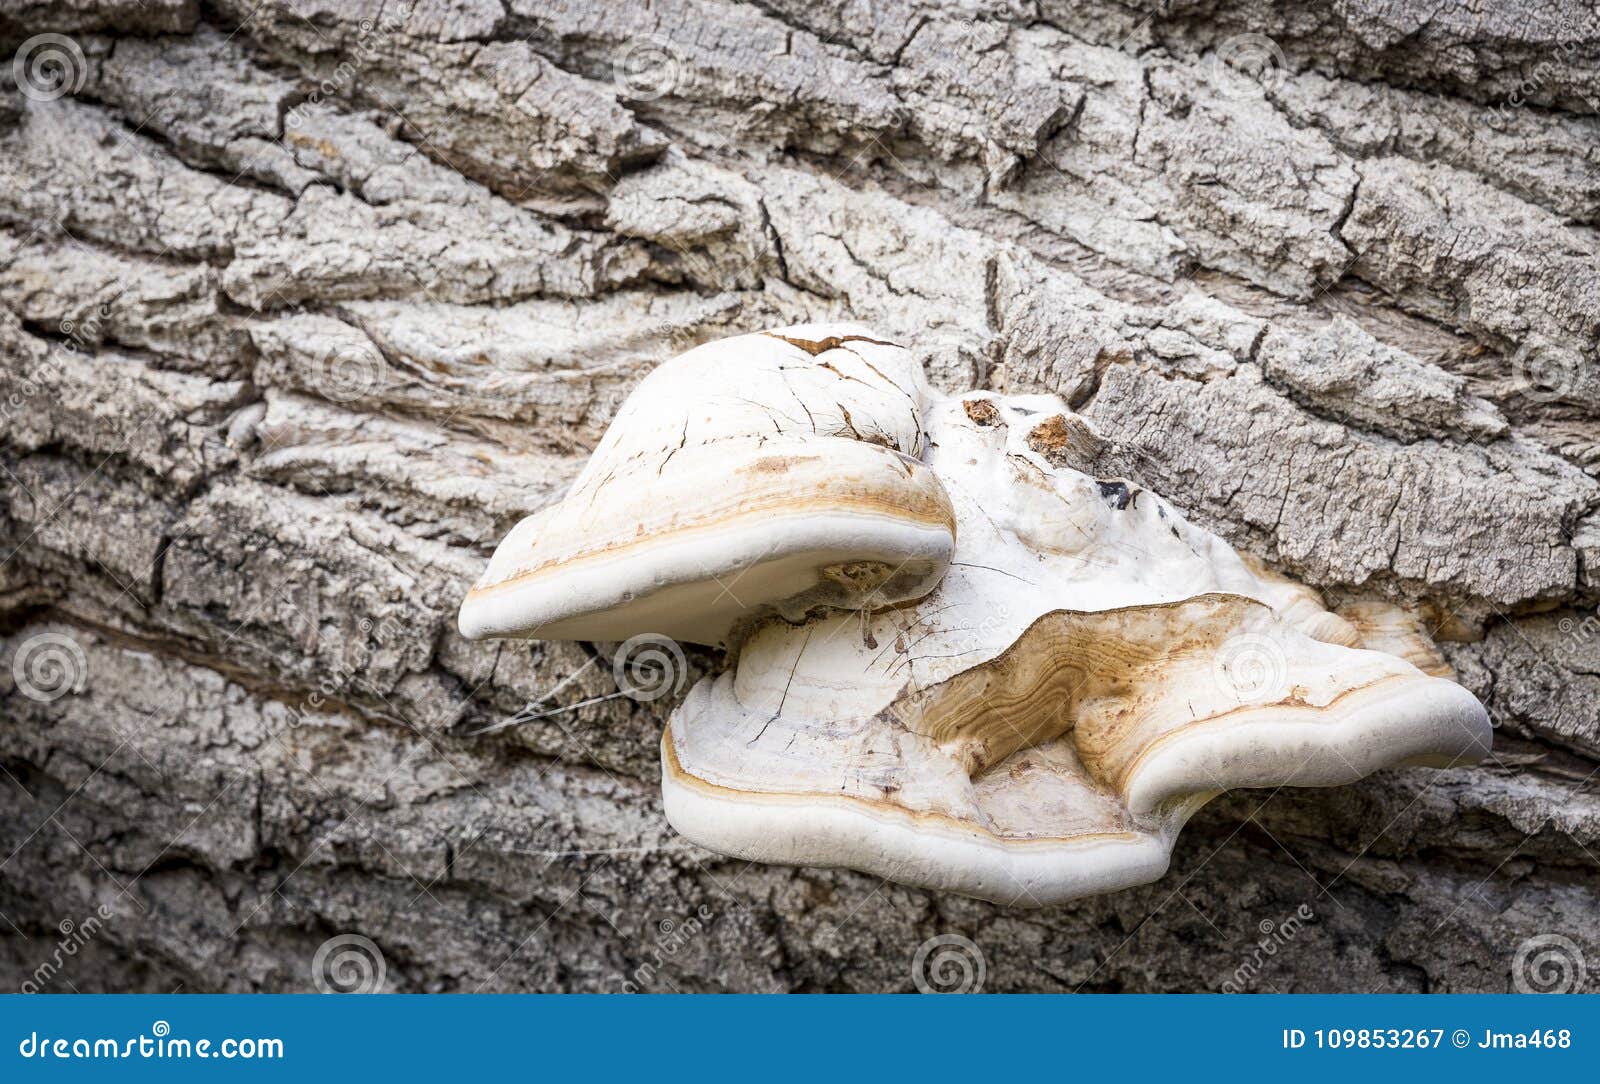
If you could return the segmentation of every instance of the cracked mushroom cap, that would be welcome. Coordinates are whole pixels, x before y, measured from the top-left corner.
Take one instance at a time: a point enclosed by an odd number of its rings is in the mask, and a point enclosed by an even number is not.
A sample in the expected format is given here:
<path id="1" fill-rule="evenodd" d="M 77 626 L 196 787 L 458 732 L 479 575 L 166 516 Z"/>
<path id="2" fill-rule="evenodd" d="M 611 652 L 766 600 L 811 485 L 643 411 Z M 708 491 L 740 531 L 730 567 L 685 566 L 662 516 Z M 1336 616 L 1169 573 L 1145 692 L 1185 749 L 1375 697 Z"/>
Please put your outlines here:
<path id="1" fill-rule="evenodd" d="M 1306 589 L 1254 569 L 1218 538 L 1193 526 L 1161 498 L 1127 479 L 1094 474 L 1116 454 L 1054 397 L 999 398 L 975 393 L 931 410 L 929 464 L 942 477 L 957 515 L 959 543 L 943 583 L 911 607 L 759 626 L 743 644 L 734 671 L 697 683 L 662 737 L 667 817 L 684 836 L 708 848 L 749 860 L 858 869 L 899 881 L 1017 905 L 1043 905 L 1156 880 L 1165 871 L 1173 841 L 1188 817 L 1216 793 L 1236 787 L 1335 785 L 1394 764 L 1444 766 L 1478 760 L 1491 745 L 1487 715 L 1472 695 L 1392 654 L 1358 647 L 1360 628 L 1325 612 Z"/>
<path id="2" fill-rule="evenodd" d="M 955 516 L 943 487 L 925 463 L 925 412 L 931 400 L 920 365 L 911 354 L 856 327 L 800 326 L 715 341 L 686 352 L 655 369 L 627 398 L 584 470 L 562 502 L 522 521 L 504 539 L 462 606 L 460 625 L 464 635 L 617 640 L 645 630 L 690 642 L 726 645 L 737 630 L 773 614 L 794 622 L 827 609 L 877 608 L 919 598 L 939 581 L 954 550 Z"/>

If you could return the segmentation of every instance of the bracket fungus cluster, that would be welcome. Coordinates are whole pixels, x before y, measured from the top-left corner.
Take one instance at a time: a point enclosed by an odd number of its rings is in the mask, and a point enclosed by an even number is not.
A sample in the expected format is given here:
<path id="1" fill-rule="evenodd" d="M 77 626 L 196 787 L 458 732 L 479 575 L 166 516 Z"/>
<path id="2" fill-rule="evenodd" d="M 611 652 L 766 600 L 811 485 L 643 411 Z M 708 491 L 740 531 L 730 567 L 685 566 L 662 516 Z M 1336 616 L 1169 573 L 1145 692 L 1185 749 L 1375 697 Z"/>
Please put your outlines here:
<path id="1" fill-rule="evenodd" d="M 803 326 L 711 342 L 662 365 L 635 389 L 566 499 L 513 529 L 462 607 L 466 635 L 617 640 L 647 632 L 726 648 L 727 668 L 693 686 L 661 739 L 667 819 L 692 842 L 747 860 L 858 869 L 897 881 L 1023 906 L 1039 906 L 1158 879 L 1184 821 L 1215 794 L 1235 787 L 1338 785 L 1391 765 L 1451 766 L 1484 757 L 1492 736 L 1484 708 L 1454 681 L 1424 632 L 1404 611 L 1373 602 L 1332 614 L 1312 591 L 1261 568 L 1139 484 L 1117 450 L 1054 396 L 933 395 L 912 354 L 859 328 Z"/>

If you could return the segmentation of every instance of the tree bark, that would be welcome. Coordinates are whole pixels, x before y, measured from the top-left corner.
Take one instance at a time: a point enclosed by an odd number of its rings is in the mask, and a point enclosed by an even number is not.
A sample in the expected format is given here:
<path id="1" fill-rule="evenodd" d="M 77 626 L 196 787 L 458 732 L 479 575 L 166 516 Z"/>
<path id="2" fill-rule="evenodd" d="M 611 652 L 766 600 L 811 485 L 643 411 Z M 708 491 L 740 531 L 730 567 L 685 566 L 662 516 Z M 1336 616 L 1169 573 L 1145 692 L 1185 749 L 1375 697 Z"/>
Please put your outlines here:
<path id="1" fill-rule="evenodd" d="M 1600 982 L 1600 418 L 1600 25 L 1590 4 L 1088 0 L 660 0 L 647 6 L 586 0 L 2 0 L 0 46 L 17 52 L 0 93 L 0 858 L 0 986 L 57 990 L 300 990 L 317 988 L 320 946 L 339 933 L 371 939 L 391 990 L 913 990 L 927 939 L 957 933 L 976 943 L 985 990 L 1497 991 L 1528 983 L 1528 960 L 1557 943 L 1571 989 Z M 1392 770 L 1345 789 L 1231 793 L 1190 823 L 1165 878 L 1148 887 L 1031 913 L 902 887 L 850 872 L 756 866 L 715 856 L 674 836 L 659 806 L 657 739 L 673 703 L 612 697 L 611 645 L 464 641 L 453 614 L 499 536 L 571 480 L 623 396 L 655 364 L 699 342 L 767 326 L 852 319 L 917 348 L 941 387 L 1057 392 L 1136 457 L 1143 480 L 1239 547 L 1340 602 L 1382 597 L 1418 608 L 1498 725 L 1494 757 L 1469 770 Z M 597 702 L 475 737 L 533 700 L 547 708 Z M 718 662 L 691 652 L 692 680 Z"/>

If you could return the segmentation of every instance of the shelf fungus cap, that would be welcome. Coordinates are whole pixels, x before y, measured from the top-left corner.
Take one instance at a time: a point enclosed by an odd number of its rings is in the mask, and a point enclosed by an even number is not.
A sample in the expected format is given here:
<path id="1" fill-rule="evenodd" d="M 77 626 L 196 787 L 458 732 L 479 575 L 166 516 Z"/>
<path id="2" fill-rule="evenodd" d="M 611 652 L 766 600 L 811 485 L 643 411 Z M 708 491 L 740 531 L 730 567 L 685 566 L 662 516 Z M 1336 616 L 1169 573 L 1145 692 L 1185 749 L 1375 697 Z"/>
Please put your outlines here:
<path id="1" fill-rule="evenodd" d="M 1021 906 L 1039 906 L 1152 881 L 1163 875 L 1174 840 L 1188 817 L 1217 793 L 1236 787 L 1337 785 L 1395 765 L 1449 766 L 1481 759 L 1492 741 L 1486 712 L 1464 688 L 1420 671 L 1407 657 L 1359 646 L 1369 629 L 1394 627 L 1362 612 L 1354 622 L 1328 614 L 1312 592 L 1254 566 L 1134 480 L 1103 473 L 1117 453 L 1054 397 L 1000 397 L 975 393 L 929 409 L 930 466 L 942 478 L 956 515 L 958 545 L 942 583 L 914 604 L 872 613 L 829 615 L 801 625 L 769 621 L 750 632 L 731 671 L 701 680 L 674 714 L 662 742 L 665 808 L 672 825 L 695 843 L 746 860 L 858 869 L 890 879 Z"/>
<path id="2" fill-rule="evenodd" d="M 955 547 L 955 515 L 941 482 L 926 464 L 925 416 L 931 399 L 920 364 L 909 352 L 851 325 L 794 327 L 714 341 L 691 350 L 654 369 L 625 401 L 585 468 L 563 501 L 522 521 L 504 539 L 461 608 L 460 627 L 467 637 L 619 640 L 644 630 L 691 642 L 724 646 L 763 617 L 797 621 L 824 611 L 880 608 L 920 598 L 942 578 Z"/>

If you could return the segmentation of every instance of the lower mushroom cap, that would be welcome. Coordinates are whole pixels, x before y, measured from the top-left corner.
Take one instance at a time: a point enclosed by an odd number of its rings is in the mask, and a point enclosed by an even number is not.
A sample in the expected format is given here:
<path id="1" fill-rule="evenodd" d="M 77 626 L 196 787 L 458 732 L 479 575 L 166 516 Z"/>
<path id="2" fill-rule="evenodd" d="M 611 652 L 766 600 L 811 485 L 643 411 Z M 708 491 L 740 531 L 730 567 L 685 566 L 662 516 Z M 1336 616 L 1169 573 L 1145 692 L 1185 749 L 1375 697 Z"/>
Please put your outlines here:
<path id="1" fill-rule="evenodd" d="M 1262 703 L 1190 720 L 1179 705 L 1159 705 L 1120 736 L 1120 769 L 1112 777 L 1093 771 L 1074 731 L 1022 747 L 975 776 L 935 737 L 910 730 L 892 709 L 866 719 L 808 719 L 748 710 L 738 703 L 729 675 L 695 686 L 662 739 L 662 786 L 669 823 L 693 842 L 740 859 L 845 868 L 1019 907 L 1035 907 L 1151 882 L 1163 875 L 1178 830 L 1215 793 L 1242 787 L 1332 787 L 1391 766 L 1445 767 L 1477 761 L 1488 753 L 1491 732 L 1482 706 L 1458 684 L 1412 672 L 1397 660 L 1383 660 L 1389 675 L 1336 694 L 1328 703 Z M 1106 730 L 1103 714 L 1083 720 L 1085 731 Z"/>
<path id="2" fill-rule="evenodd" d="M 788 776 L 716 781 L 684 765 L 696 762 L 677 732 L 695 727 L 695 711 L 717 710 L 710 702 L 689 706 L 663 736 L 663 791 L 666 815 L 675 829 L 691 841 L 739 859 L 787 864 L 855 869 L 905 884 L 960 893 L 1006 905 L 1036 907 L 1152 882 L 1165 873 L 1173 843 L 1187 819 L 1219 791 L 1244 786 L 1330 786 L 1352 782 L 1381 768 L 1406 765 L 1441 767 L 1479 760 L 1490 748 L 1487 721 L 1469 693 L 1448 681 L 1399 679 L 1350 694 L 1334 721 L 1316 713 L 1255 708 L 1154 745 L 1129 776 L 1127 799 L 1149 813 L 1112 812 L 1113 799 L 1076 766 L 1067 740 L 1015 753 L 998 767 L 1009 805 L 1024 806 L 1040 831 L 997 830 L 991 820 L 912 806 L 886 790 L 873 797 L 839 791 L 859 777 L 854 744 L 840 745 L 833 788 L 779 789 Z M 717 690 L 702 684 L 695 694 L 714 698 Z M 1085 810 L 1102 810 L 1102 819 L 1085 820 Z"/>
<path id="3" fill-rule="evenodd" d="M 1469 693 L 1392 655 L 1317 640 L 1316 633 L 1347 641 L 1354 627 L 1330 617 L 1307 590 L 1257 576 L 1220 540 L 1189 525 L 1173 508 L 1126 480 L 1095 479 L 1045 461 L 1026 441 L 1046 403 L 985 398 L 990 409 L 938 408 L 930 417 L 931 464 L 944 478 L 959 523 L 959 543 L 947 576 L 929 596 L 897 610 L 759 627 L 745 640 L 734 672 L 700 682 L 675 714 L 663 744 L 665 808 L 674 826 L 694 842 L 744 859 L 857 868 L 897 880 L 1021 905 L 1039 905 L 1149 881 L 1163 873 L 1172 842 L 1187 817 L 1215 793 L 1238 786 L 1339 785 L 1391 764 L 1464 764 L 1487 753 L 1491 734 L 1485 711 Z"/>
<path id="4" fill-rule="evenodd" d="M 1041 906 L 1154 881 L 1166 872 L 1171 843 L 1159 832 L 1112 828 L 1056 838 L 1006 840 L 965 821 L 917 813 L 892 804 L 824 793 L 753 792 L 711 782 L 683 768 L 671 726 L 662 741 L 664 807 L 668 821 L 684 837 L 717 852 L 744 860 L 801 866 L 856 869 L 903 884 L 950 891 L 1007 905 Z"/>
<path id="5" fill-rule="evenodd" d="M 503 540 L 485 574 L 464 602 L 459 621 L 464 635 L 616 640 L 644 630 L 691 642 L 724 644 L 737 624 L 773 614 L 798 621 L 815 609 L 893 605 L 926 593 L 941 577 L 954 549 L 955 517 L 941 483 L 925 465 L 888 448 L 846 439 L 814 437 L 804 441 L 735 438 L 679 451 L 645 489 L 615 485 L 589 501 L 571 499 L 524 521 Z"/>

